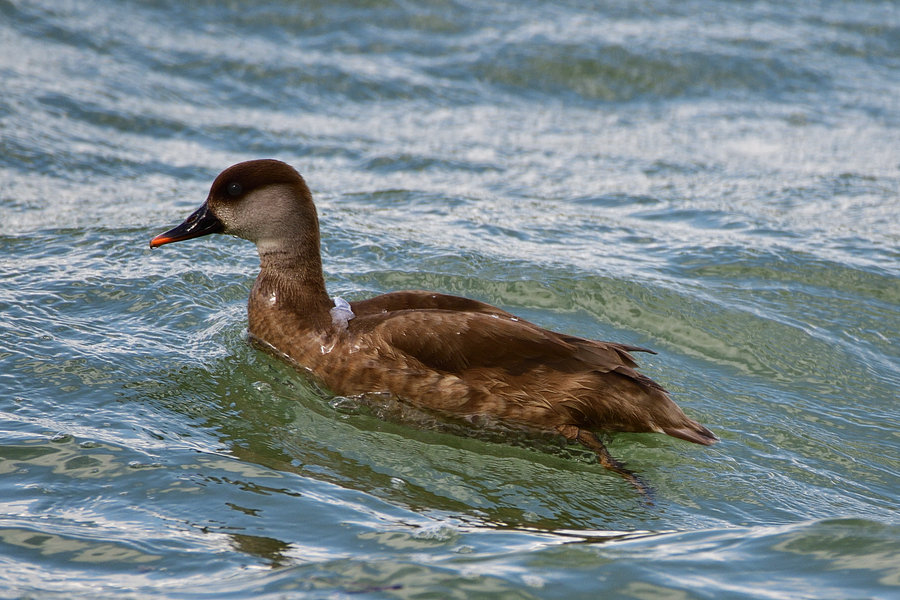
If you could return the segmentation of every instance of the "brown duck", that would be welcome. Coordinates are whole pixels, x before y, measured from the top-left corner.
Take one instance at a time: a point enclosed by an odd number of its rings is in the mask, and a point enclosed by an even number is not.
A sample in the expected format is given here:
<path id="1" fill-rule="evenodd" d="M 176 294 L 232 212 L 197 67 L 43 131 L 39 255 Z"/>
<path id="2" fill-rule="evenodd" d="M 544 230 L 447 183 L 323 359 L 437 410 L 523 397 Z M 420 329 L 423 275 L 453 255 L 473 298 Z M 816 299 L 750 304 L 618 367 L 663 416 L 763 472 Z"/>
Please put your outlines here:
<path id="1" fill-rule="evenodd" d="M 302 176 L 288 164 L 275 160 L 254 160 L 233 165 L 214 180 L 207 199 L 184 223 L 150 240 L 150 248 L 214 233 L 230 234 L 256 243 L 261 268 L 248 302 L 250 337 L 305 368 L 333 392 L 344 396 L 385 392 L 421 408 L 459 417 L 485 416 L 509 424 L 559 433 L 594 450 L 603 466 L 623 475 L 642 490 L 640 481 L 609 454 L 592 431 L 657 432 L 707 446 L 718 439 L 707 428 L 686 416 L 660 385 L 638 372 L 631 352 L 650 350 L 622 344 L 590 340 L 549 331 L 490 305 L 475 300 L 424 291 L 398 291 L 350 303 L 330 298 L 326 290 L 321 260 L 318 218 L 310 192 Z"/>

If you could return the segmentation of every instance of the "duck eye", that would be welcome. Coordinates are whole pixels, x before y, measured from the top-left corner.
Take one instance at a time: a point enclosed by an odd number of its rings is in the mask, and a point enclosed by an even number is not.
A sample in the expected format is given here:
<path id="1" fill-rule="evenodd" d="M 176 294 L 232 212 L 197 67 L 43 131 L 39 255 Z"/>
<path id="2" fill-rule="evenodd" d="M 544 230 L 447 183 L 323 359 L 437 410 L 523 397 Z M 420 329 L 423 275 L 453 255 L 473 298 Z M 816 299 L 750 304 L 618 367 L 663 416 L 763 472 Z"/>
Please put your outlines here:
<path id="1" fill-rule="evenodd" d="M 227 185 L 226 191 L 231 197 L 236 197 L 240 195 L 242 191 L 242 187 L 238 182 L 233 182 Z"/>

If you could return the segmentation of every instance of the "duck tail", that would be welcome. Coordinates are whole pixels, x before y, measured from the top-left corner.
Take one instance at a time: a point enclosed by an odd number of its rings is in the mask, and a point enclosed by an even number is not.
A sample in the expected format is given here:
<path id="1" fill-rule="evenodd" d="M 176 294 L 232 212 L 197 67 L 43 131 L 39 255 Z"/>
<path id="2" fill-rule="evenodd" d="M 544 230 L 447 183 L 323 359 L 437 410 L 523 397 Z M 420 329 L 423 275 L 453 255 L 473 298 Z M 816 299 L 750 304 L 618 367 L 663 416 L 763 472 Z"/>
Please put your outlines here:
<path id="1" fill-rule="evenodd" d="M 663 428 L 663 432 L 668 435 L 691 442 L 703 445 L 711 445 L 719 440 L 709 429 L 691 419 L 690 422 L 684 426 L 680 427 L 667 427 Z"/>

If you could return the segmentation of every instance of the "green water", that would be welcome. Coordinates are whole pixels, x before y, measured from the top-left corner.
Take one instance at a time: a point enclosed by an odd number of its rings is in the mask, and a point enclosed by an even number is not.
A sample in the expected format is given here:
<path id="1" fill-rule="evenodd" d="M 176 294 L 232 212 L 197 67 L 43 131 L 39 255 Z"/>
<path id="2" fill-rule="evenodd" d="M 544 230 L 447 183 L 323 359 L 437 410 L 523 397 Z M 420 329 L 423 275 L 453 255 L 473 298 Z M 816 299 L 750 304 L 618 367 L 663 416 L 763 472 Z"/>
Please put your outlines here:
<path id="1" fill-rule="evenodd" d="M 900 14 L 895 3 L 857 2 L 797 6 L 774 3 L 332 3 L 0 2 L 0 542 L 0 598 L 894 598 L 900 586 L 900 445 L 897 410 L 900 363 Z M 656 490 L 652 507 L 582 450 L 552 438 L 457 434 L 438 424 L 410 422 L 318 389 L 289 367 L 247 345 L 245 303 L 258 265 L 251 244 L 219 235 L 149 251 L 149 238 L 179 222 L 201 203 L 215 174 L 234 162 L 261 157 L 286 159 L 306 176 L 319 206 L 326 276 L 331 293 L 351 300 L 405 287 L 430 289 L 482 299 L 554 330 L 654 348 L 659 354 L 640 356 L 643 371 L 670 389 L 680 406 L 722 438 L 709 449 L 654 435 L 607 435 L 607 446 Z"/>

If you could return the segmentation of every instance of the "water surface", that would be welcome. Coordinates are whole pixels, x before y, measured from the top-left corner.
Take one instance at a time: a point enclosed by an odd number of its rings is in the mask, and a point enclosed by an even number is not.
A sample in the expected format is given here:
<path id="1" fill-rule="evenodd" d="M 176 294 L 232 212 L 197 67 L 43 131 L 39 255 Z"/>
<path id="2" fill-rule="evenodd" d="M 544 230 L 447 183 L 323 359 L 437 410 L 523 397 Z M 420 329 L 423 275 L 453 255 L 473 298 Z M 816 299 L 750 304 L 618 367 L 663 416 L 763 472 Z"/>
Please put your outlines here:
<path id="1" fill-rule="evenodd" d="M 0 0 L 0 431 L 0 598 L 480 597 L 890 598 L 900 585 L 898 390 L 900 375 L 900 14 L 895 3 L 581 2 L 121 2 Z M 652 435 L 608 435 L 608 447 L 657 490 L 653 507 L 579 449 L 552 439 L 465 437 L 434 427 L 416 427 L 321 391 L 292 369 L 247 345 L 245 303 L 258 263 L 249 243 L 219 236 L 149 251 L 146 242 L 200 205 L 216 173 L 236 161 L 276 157 L 297 166 L 309 182 L 319 207 L 327 282 L 332 293 L 350 299 L 407 287 L 476 297 L 558 331 L 654 348 L 640 363 L 689 412 L 723 440 L 709 449 Z"/>

